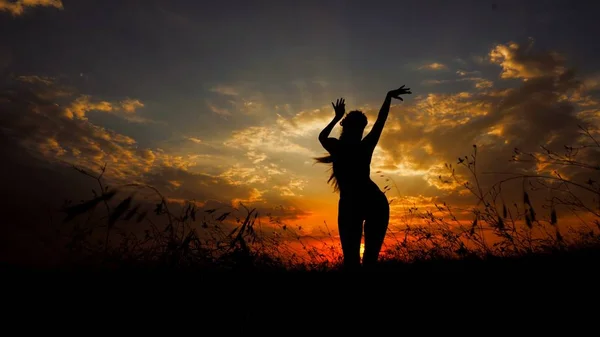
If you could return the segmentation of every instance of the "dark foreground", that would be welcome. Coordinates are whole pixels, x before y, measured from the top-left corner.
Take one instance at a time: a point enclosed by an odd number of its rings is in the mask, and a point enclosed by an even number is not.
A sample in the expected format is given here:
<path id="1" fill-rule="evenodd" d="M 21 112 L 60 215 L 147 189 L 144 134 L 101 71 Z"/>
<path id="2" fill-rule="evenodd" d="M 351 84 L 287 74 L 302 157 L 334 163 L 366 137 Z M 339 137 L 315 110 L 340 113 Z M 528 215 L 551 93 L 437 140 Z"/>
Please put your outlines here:
<path id="1" fill-rule="evenodd" d="M 458 259 L 431 259 L 407 263 L 394 260 L 383 260 L 375 268 L 352 271 L 347 271 L 338 266 L 325 268 L 317 266 L 311 268 L 304 266 L 290 269 L 273 263 L 239 264 L 217 264 L 202 267 L 174 265 L 168 266 L 164 263 L 124 262 L 119 261 L 108 263 L 84 264 L 74 264 L 55 267 L 41 267 L 0 263 L 0 271 L 15 275 L 33 273 L 40 275 L 81 274 L 96 273 L 108 275 L 112 274 L 159 273 L 180 273 L 220 277 L 224 277 L 229 274 L 250 273 L 261 273 L 285 275 L 292 277 L 301 277 L 305 275 L 321 276 L 330 275 L 387 274 L 401 274 L 405 276 L 417 276 L 423 273 L 449 273 L 453 274 L 474 273 L 510 274 L 519 273 L 570 273 L 595 274 L 596 267 L 600 266 L 600 248 L 594 247 L 527 255 L 516 257 L 499 257 L 491 256 L 482 258 L 477 257 Z"/>
<path id="2" fill-rule="evenodd" d="M 535 334 L 588 335 L 597 322 L 600 249 L 580 249 L 575 251 L 521 257 L 512 259 L 502 258 L 426 261 L 409 264 L 387 261 L 371 272 L 348 273 L 339 270 L 323 271 L 286 271 L 275 268 L 248 267 L 236 270 L 183 268 L 131 265 L 112 268 L 90 267 L 44 269 L 3 265 L 1 272 L 5 290 L 4 303 L 14 317 L 21 315 L 29 320 L 58 315 L 63 322 L 60 332 L 82 332 L 72 322 L 85 325 L 85 330 L 100 327 L 120 332 L 122 324 L 133 325 L 134 332 L 151 331 L 165 325 L 171 334 L 191 332 L 208 335 L 241 333 L 287 335 L 359 334 L 376 335 L 462 335 Z"/>
<path id="3" fill-rule="evenodd" d="M 351 282 L 355 280 L 393 282 L 427 281 L 433 278 L 439 281 L 460 280 L 473 280 L 473 276 L 493 280 L 535 278 L 547 277 L 546 282 L 551 282 L 556 280 L 585 279 L 587 283 L 596 279 L 600 265 L 600 248 L 593 247 L 534 254 L 510 258 L 505 257 L 465 258 L 459 260 L 445 259 L 436 259 L 407 263 L 391 260 L 383 260 L 376 268 L 347 271 L 340 267 L 328 268 L 318 267 L 289 269 L 273 263 L 263 263 L 230 265 L 231 263 L 221 265 L 217 264 L 209 267 L 179 266 L 151 263 L 120 263 L 85 265 L 54 267 L 37 267 L 0 264 L 0 272 L 8 279 L 17 278 L 42 278 L 57 279 L 63 277 L 110 279 L 114 277 L 130 279 L 144 278 L 148 283 L 163 277 L 203 283 L 214 283 L 213 287 L 226 286 L 227 282 L 244 282 L 261 286 L 266 280 L 292 282 L 312 281 Z"/>

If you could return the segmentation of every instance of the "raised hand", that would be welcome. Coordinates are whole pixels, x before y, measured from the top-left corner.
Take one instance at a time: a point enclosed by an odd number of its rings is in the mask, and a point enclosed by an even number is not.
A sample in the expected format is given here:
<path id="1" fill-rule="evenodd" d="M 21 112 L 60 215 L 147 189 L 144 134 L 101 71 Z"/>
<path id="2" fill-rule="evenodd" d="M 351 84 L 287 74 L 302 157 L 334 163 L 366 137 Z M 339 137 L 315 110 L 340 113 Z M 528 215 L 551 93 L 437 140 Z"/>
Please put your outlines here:
<path id="1" fill-rule="evenodd" d="M 332 105 L 334 109 L 336 118 L 340 119 L 344 116 L 345 112 L 345 100 L 342 98 L 338 99 L 337 99 L 335 105 L 332 101 Z"/>
<path id="2" fill-rule="evenodd" d="M 400 97 L 400 95 L 411 94 L 410 88 L 405 88 L 404 89 L 405 85 L 403 85 L 399 88 L 394 90 L 389 91 L 388 94 L 390 97 L 398 99 L 402 101 L 403 101 L 402 97 Z"/>

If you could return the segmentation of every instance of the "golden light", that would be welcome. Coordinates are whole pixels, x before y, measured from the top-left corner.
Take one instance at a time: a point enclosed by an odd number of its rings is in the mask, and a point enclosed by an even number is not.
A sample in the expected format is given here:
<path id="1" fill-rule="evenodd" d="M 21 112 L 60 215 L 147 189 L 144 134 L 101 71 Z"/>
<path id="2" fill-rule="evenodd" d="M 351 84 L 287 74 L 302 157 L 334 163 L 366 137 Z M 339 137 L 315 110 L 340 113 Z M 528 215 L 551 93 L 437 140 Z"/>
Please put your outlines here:
<path id="1" fill-rule="evenodd" d="M 364 243 L 361 243 L 360 248 L 360 256 L 362 260 L 362 256 L 363 258 L 365 248 Z"/>

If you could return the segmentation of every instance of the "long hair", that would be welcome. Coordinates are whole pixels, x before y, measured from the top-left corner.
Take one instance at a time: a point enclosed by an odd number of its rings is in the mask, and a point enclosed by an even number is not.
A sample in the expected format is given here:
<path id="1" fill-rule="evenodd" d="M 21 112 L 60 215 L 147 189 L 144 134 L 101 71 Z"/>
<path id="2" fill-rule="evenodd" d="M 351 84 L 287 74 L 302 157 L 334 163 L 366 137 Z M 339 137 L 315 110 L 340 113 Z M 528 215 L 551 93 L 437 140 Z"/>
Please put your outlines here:
<path id="1" fill-rule="evenodd" d="M 337 180 L 335 176 L 335 173 L 333 169 L 333 159 L 331 155 L 325 155 L 327 156 L 318 157 L 314 158 L 317 163 L 322 163 L 331 165 L 332 166 L 328 169 L 331 171 L 329 179 L 327 181 L 328 184 L 331 183 L 333 187 L 335 192 L 339 192 L 339 186 Z"/>
<path id="2" fill-rule="evenodd" d="M 359 131 L 362 133 L 367 124 L 367 119 L 363 112 L 358 110 L 354 110 L 349 112 L 342 120 L 340 124 L 342 127 L 342 131 L 340 135 L 340 141 L 344 141 L 346 135 L 355 132 Z M 339 185 L 333 167 L 334 157 L 330 154 L 324 156 L 313 158 L 318 163 L 328 164 L 331 165 L 330 169 L 331 173 L 327 183 L 331 183 L 333 187 L 335 192 L 339 192 Z"/>

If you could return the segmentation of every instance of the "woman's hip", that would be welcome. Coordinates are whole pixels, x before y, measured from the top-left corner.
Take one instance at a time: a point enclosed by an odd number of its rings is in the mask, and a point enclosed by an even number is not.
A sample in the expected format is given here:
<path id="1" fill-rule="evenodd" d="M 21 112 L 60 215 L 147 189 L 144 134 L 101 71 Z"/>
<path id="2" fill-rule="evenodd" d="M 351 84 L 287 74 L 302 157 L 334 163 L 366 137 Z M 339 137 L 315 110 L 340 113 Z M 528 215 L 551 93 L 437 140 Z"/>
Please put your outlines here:
<path id="1" fill-rule="evenodd" d="M 352 193 L 340 194 L 339 203 L 340 207 L 357 208 L 380 208 L 389 209 L 389 203 L 387 198 L 385 194 L 379 190 L 375 191 L 370 191 L 366 193 Z"/>

